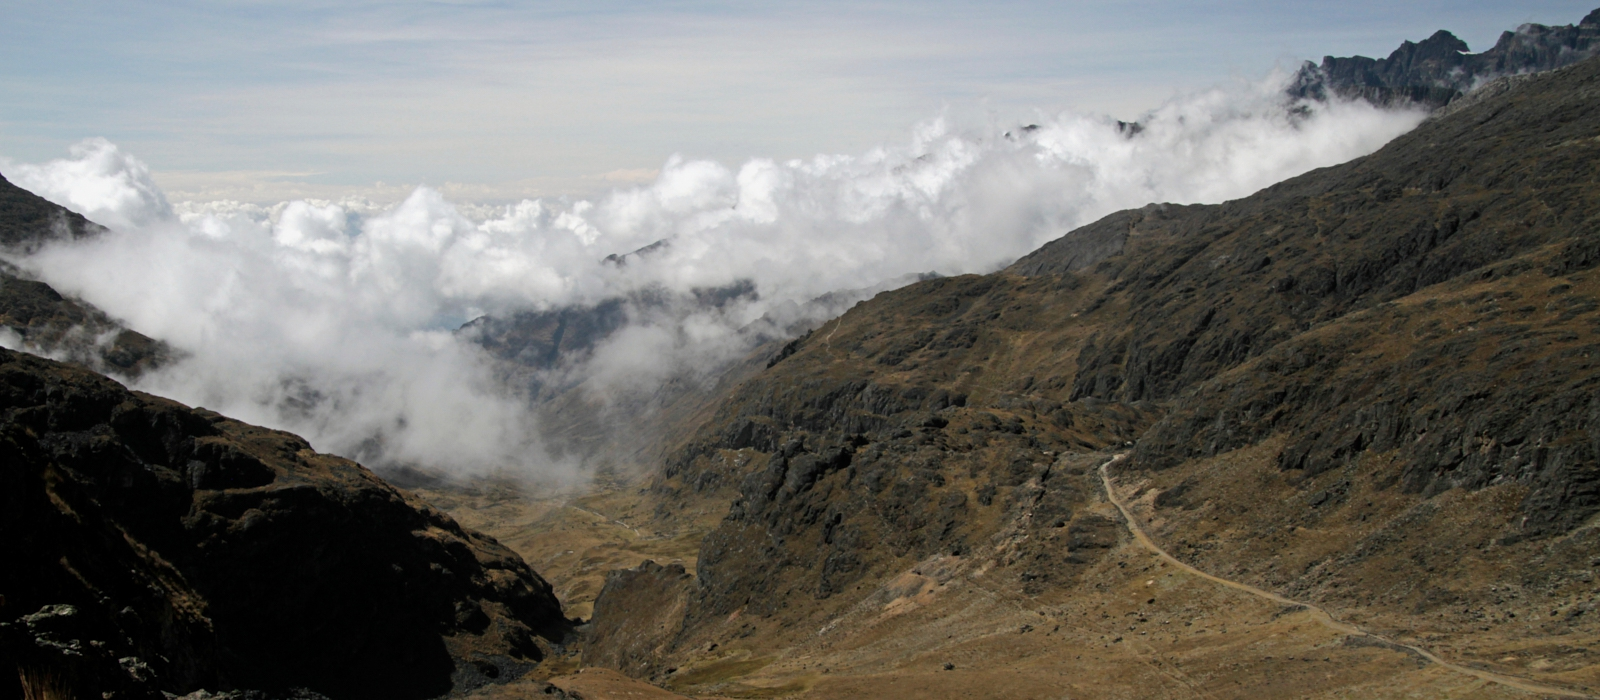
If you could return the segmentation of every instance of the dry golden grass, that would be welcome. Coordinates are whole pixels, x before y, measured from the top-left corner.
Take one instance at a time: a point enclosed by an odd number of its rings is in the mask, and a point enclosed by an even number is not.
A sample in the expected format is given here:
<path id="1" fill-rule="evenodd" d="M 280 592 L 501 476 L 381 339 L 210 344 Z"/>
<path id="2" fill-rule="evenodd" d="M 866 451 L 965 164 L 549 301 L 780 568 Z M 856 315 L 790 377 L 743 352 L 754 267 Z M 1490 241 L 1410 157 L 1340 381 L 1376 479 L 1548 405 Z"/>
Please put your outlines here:
<path id="1" fill-rule="evenodd" d="M 478 481 L 467 484 L 420 489 L 415 493 L 454 516 L 462 525 L 490 534 L 516 552 L 553 585 L 568 617 L 588 619 L 607 571 L 634 567 L 648 558 L 663 564 L 678 562 L 693 572 L 700 539 L 722 515 L 710 506 L 683 514 L 667 525 L 655 519 L 646 499 L 636 486 L 622 485 L 585 494 L 508 481 Z"/>
<path id="2" fill-rule="evenodd" d="M 783 627 L 689 655 L 659 688 L 602 668 L 574 670 L 568 661 L 554 659 L 537 675 L 590 698 L 712 697 L 879 698 L 970 697 L 1045 698 L 1344 698 L 1387 697 L 1516 698 L 1528 695 L 1438 668 L 1402 651 L 1362 643 L 1321 626 L 1309 613 L 1276 605 L 1182 572 L 1135 545 L 1124 531 L 1120 542 L 1072 587 L 1024 596 L 1011 570 L 996 566 L 981 550 L 966 557 L 939 557 L 886 580 L 847 611 L 817 629 Z M 569 534 L 588 526 L 569 516 L 536 519 L 520 527 L 566 525 Z M 541 568 L 553 580 L 577 580 L 582 575 Z M 598 503 L 617 506 L 626 499 L 599 493 Z M 1091 508 L 1113 517 L 1111 505 L 1099 499 Z M 532 533 L 524 542 L 543 541 Z"/>
<path id="3" fill-rule="evenodd" d="M 47 669 L 19 668 L 18 673 L 24 700 L 79 700 L 70 691 L 69 685 L 55 672 Z"/>

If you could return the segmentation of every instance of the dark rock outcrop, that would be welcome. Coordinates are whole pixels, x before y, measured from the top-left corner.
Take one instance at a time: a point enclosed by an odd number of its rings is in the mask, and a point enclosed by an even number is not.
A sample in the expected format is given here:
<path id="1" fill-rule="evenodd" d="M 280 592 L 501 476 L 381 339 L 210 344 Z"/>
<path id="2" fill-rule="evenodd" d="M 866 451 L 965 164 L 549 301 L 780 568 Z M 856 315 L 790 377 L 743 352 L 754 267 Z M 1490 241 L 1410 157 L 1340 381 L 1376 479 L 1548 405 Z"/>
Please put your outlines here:
<path id="1" fill-rule="evenodd" d="M 17 186 L 0 175 L 0 248 L 12 252 L 30 252 L 49 240 L 81 238 L 98 235 L 107 230 L 77 214 Z"/>
<path id="2" fill-rule="evenodd" d="M 90 304 L 66 297 L 47 284 L 30 278 L 7 263 L 0 262 L 0 333 L 16 334 L 10 340 L 25 350 L 76 362 L 97 371 L 133 378 L 172 360 L 175 352 L 164 343 L 133 331 Z M 50 242 L 92 237 L 104 234 L 108 230 L 65 208 L 18 187 L 0 175 L 0 250 L 16 253 L 29 253 Z"/>
<path id="3" fill-rule="evenodd" d="M 78 363 L 99 372 L 134 378 L 171 361 L 177 355 L 167 344 L 127 328 L 97 308 L 84 302 L 64 296 L 45 283 L 27 278 L 0 263 L 0 332 L 9 329 L 22 349 Z"/>
<path id="4" fill-rule="evenodd" d="M 0 349 L 0 581 L 0 649 L 4 655 L 0 691 L 16 697 L 18 675 L 60 685 L 69 696 L 160 697 L 160 691 L 303 688 L 334 698 L 428 698 L 520 675 L 538 662 L 569 628 L 548 585 L 512 552 L 383 482 L 354 462 L 314 452 L 302 439 L 136 392 L 82 369 Z"/>
<path id="5" fill-rule="evenodd" d="M 593 623 L 586 635 L 597 651 L 584 657 L 585 664 L 615 668 L 637 675 L 645 675 L 655 661 L 670 651 L 669 645 L 681 631 L 684 612 L 695 580 L 679 563 L 664 566 L 647 559 L 635 568 L 609 572 L 597 601 Z"/>
<path id="6" fill-rule="evenodd" d="M 1497 77 L 1546 71 L 1578 63 L 1600 52 L 1600 8 L 1577 24 L 1554 27 L 1529 23 L 1513 31 L 1504 32 L 1494 47 L 1481 53 L 1470 53 L 1466 43 L 1443 29 L 1421 42 L 1406 41 L 1387 58 L 1376 59 L 1360 56 L 1341 58 L 1326 56 L 1320 65 L 1308 62 L 1302 66 L 1288 92 L 1291 97 L 1324 100 L 1336 95 L 1348 99 L 1363 99 L 1378 105 L 1414 104 L 1437 109 Z"/>

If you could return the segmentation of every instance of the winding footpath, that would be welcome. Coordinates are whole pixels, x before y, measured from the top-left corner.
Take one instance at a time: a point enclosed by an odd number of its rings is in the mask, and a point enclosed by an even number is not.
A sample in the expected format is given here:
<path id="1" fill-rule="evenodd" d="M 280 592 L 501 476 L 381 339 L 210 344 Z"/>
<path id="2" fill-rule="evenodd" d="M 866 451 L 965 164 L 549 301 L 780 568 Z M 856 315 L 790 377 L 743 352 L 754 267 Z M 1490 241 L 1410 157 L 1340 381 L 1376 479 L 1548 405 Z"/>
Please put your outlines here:
<path id="1" fill-rule="evenodd" d="M 1147 534 L 1115 490 L 1108 469 L 1113 464 L 1125 458 L 1126 452 L 1114 456 L 1099 467 L 1100 476 L 1108 499 L 1122 515 L 1127 528 L 1139 544 L 1164 560 L 1186 572 L 1212 582 L 1287 606 L 1299 606 L 1307 610 L 1318 623 L 1337 632 L 1372 639 L 1392 648 L 1408 650 L 1444 668 L 1478 678 L 1484 681 L 1532 693 L 1551 696 L 1593 699 L 1597 697 L 1566 688 L 1541 684 L 1530 680 L 1480 670 L 1449 662 L 1424 648 L 1396 641 L 1334 618 L 1328 611 L 1314 604 L 1296 600 L 1242 583 L 1211 575 L 1181 561 L 1157 545 Z"/>
<path id="2" fill-rule="evenodd" d="M 605 522 L 632 531 L 636 537 L 643 538 L 642 533 L 636 528 L 622 521 L 590 509 L 568 503 L 564 506 L 590 515 L 600 519 Z"/>

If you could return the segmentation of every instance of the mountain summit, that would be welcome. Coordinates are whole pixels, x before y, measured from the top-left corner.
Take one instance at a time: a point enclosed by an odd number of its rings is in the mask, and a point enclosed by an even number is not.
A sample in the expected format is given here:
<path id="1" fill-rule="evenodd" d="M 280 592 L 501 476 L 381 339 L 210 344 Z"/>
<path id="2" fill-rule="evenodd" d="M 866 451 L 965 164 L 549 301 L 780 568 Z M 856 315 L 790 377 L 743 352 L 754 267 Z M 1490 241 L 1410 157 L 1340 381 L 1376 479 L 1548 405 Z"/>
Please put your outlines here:
<path id="1" fill-rule="evenodd" d="M 1292 97 L 1323 100 L 1335 95 L 1349 99 L 1362 99 L 1381 105 L 1412 103 L 1439 108 L 1494 78 L 1546 71 L 1577 63 L 1600 53 L 1600 9 L 1594 10 L 1577 24 L 1553 27 L 1531 23 L 1503 33 L 1493 48 L 1473 54 L 1465 42 L 1443 29 L 1421 42 L 1406 41 L 1384 60 L 1360 56 L 1341 58 L 1326 56 L 1320 65 L 1307 61 L 1302 66 L 1288 92 Z"/>

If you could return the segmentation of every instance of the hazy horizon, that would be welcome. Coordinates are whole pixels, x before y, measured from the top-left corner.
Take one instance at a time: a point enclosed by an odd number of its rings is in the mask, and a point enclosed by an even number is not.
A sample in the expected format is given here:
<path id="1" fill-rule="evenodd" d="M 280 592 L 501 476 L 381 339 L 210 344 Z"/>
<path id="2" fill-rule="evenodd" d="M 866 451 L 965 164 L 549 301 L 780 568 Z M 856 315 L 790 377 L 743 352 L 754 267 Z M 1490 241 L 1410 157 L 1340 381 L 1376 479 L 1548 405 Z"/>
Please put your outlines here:
<path id="1" fill-rule="evenodd" d="M 672 157 L 736 167 L 751 158 L 786 160 L 865 151 L 897 142 L 919 123 L 943 116 L 959 123 L 1021 124 L 1049 119 L 1066 112 L 1129 120 L 1186 93 L 1289 69 L 1327 54 L 1385 56 L 1398 45 L 1448 28 L 1480 51 L 1521 23 L 1571 24 L 1593 9 L 1592 1 L 1368 3 L 989 3 L 766 4 L 756 7 L 711 3 L 544 3 L 534 6 L 490 1 L 334 3 L 167 3 L 157 6 L 96 2 L 21 2 L 0 30 L 0 81 L 10 97 L 0 108 L 0 166 L 58 159 L 83 138 L 105 138 L 140 158 L 173 201 L 273 203 L 292 199 L 364 197 L 390 205 L 424 184 L 458 202 L 506 202 L 559 195 L 596 196 L 616 187 L 649 183 Z"/>

